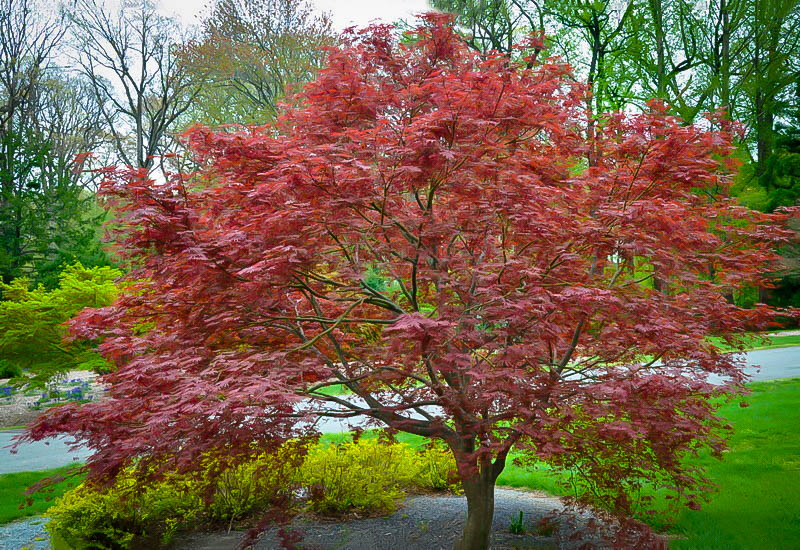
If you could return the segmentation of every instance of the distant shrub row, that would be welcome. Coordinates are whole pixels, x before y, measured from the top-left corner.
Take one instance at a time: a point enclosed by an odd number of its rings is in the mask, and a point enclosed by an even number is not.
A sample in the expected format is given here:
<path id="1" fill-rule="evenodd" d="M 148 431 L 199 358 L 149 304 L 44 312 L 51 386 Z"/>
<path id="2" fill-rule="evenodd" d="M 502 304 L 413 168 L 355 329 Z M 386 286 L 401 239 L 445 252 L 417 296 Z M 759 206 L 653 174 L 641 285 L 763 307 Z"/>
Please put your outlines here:
<path id="1" fill-rule="evenodd" d="M 244 525 L 272 505 L 288 503 L 297 510 L 309 510 L 326 516 L 356 511 L 361 514 L 383 514 L 393 512 L 396 503 L 407 491 L 457 490 L 455 461 L 448 449 L 437 446 L 417 450 L 405 444 L 361 438 L 356 441 L 329 445 L 317 444 L 309 449 L 289 442 L 276 453 L 225 471 L 212 482 L 204 481 L 204 476 L 195 477 L 171 475 L 144 489 L 135 482 L 135 470 L 126 471 L 110 489 L 99 489 L 83 484 L 59 498 L 46 514 L 53 519 L 47 524 L 54 550 L 115 549 L 147 549 L 168 547 L 178 532 L 201 527 Z M 219 465 L 209 458 L 204 469 L 209 472 Z"/>

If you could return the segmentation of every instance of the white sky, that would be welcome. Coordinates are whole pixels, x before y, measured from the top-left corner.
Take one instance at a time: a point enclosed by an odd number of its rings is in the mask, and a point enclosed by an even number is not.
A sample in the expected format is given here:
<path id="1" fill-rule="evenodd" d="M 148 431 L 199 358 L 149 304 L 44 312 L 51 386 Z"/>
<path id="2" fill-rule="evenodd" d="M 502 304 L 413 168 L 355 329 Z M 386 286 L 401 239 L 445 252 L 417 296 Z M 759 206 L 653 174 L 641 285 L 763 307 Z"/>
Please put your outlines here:
<path id="1" fill-rule="evenodd" d="M 311 0 L 311 3 L 319 9 L 330 13 L 335 28 L 342 29 L 353 25 L 362 27 L 374 22 L 392 23 L 401 19 L 412 20 L 415 14 L 431 10 L 427 0 Z M 206 0 L 158 0 L 157 4 L 165 14 L 178 16 L 184 23 L 193 23 L 198 22 L 196 16 L 201 13 L 208 4 Z"/>

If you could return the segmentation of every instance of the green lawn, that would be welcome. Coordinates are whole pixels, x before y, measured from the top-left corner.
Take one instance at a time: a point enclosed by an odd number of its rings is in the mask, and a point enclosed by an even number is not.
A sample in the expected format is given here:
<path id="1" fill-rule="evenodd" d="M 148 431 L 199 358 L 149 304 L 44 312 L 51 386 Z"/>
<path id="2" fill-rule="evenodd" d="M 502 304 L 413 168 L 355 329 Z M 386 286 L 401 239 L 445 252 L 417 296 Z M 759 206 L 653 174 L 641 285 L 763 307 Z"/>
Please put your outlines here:
<path id="1" fill-rule="evenodd" d="M 47 477 L 55 475 L 65 475 L 72 465 L 50 470 L 4 474 L 0 475 L 0 525 L 22 518 L 40 515 L 52 505 L 53 499 L 80 483 L 84 476 L 72 477 L 65 480 L 45 491 L 37 492 L 33 497 L 33 502 L 31 506 L 25 506 L 26 496 L 22 493 L 26 488 Z"/>
<path id="2" fill-rule="evenodd" d="M 774 336 L 765 340 L 763 336 L 754 333 L 747 336 L 747 349 L 751 350 L 768 349 L 784 347 L 796 346 L 800 345 L 800 335 Z M 708 340 L 722 349 L 729 351 L 733 351 L 733 349 L 723 343 L 721 338 L 715 337 L 709 337 Z"/>
<path id="3" fill-rule="evenodd" d="M 735 432 L 730 442 L 730 449 L 722 462 L 707 456 L 696 461 L 706 467 L 712 481 L 721 488 L 699 512 L 686 509 L 678 516 L 676 525 L 669 531 L 686 539 L 673 541 L 670 548 L 685 550 L 785 550 L 800 548 L 800 378 L 748 384 L 753 393 L 744 400 L 751 405 L 743 409 L 735 402 L 720 408 L 720 414 L 733 422 Z M 542 490 L 555 494 L 565 494 L 557 474 L 552 473 L 544 466 L 532 472 L 510 464 L 498 480 L 498 484 Z"/>
<path id="4" fill-rule="evenodd" d="M 683 534 L 688 540 L 675 542 L 671 548 L 686 550 L 763 550 L 786 550 L 800 548 L 800 378 L 749 384 L 754 393 L 745 400 L 752 406 L 740 409 L 735 403 L 727 406 L 720 412 L 731 420 L 736 430 L 730 445 L 731 449 L 722 462 L 709 458 L 700 460 L 708 469 L 711 478 L 721 489 L 701 511 L 685 510 L 679 518 L 674 532 Z"/>

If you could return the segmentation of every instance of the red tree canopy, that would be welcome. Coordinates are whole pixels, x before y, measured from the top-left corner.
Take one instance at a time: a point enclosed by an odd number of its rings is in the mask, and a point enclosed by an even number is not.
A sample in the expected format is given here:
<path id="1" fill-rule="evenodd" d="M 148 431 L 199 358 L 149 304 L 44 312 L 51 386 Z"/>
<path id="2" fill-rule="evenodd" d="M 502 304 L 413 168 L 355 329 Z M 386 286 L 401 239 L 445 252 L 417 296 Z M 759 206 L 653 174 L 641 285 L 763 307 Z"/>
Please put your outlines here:
<path id="1" fill-rule="evenodd" d="M 645 477 L 694 503 L 703 475 L 682 465 L 681 458 L 706 446 L 720 452 L 724 443 L 707 398 L 742 382 L 741 358 L 719 352 L 705 338 L 768 327 L 777 313 L 763 305 L 744 310 L 725 298 L 744 286 L 761 287 L 776 258 L 769 248 L 789 234 L 777 226 L 787 215 L 763 215 L 738 206 L 724 195 L 730 178 L 731 136 L 724 130 L 685 126 L 655 102 L 645 114 L 607 116 L 591 142 L 586 137 L 582 93 L 563 64 L 476 54 L 463 43 L 444 16 L 429 15 L 410 38 L 400 43 L 390 27 L 378 26 L 352 34 L 346 46 L 329 51 L 328 67 L 291 104 L 275 126 L 217 131 L 195 127 L 184 136 L 201 169 L 160 184 L 133 172 L 115 174 L 103 190 L 121 216 L 123 253 L 133 266 L 129 291 L 112 307 L 84 313 L 73 326 L 80 337 L 103 337 L 102 352 L 120 368 L 106 377 L 110 400 L 56 408 L 37 421 L 29 438 L 72 432 L 97 451 L 87 462 L 92 474 L 108 477 L 137 456 L 190 470 L 201 453 L 221 449 L 232 457 L 247 457 L 311 429 L 310 422 L 321 416 L 366 417 L 383 426 L 443 440 L 453 449 L 463 478 L 498 474 L 511 448 L 559 467 L 580 468 L 592 489 L 620 511 L 630 511 L 629 491 Z M 333 383 L 345 384 L 353 394 L 328 396 L 322 390 Z M 730 386 L 709 384 L 710 374 L 729 376 Z"/>

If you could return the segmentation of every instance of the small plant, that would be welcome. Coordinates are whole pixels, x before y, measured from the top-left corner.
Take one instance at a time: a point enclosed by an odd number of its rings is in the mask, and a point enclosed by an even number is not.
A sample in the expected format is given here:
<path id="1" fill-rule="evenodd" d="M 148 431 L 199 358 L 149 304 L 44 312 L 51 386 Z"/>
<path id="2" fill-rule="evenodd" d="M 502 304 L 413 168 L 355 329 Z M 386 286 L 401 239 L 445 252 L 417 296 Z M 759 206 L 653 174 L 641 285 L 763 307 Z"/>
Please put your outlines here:
<path id="1" fill-rule="evenodd" d="M 552 518 L 548 517 L 543 517 L 545 518 L 540 519 L 536 526 L 536 531 L 537 535 L 544 537 L 550 537 L 554 535 L 556 530 L 558 526 L 558 522 Z"/>
<path id="2" fill-rule="evenodd" d="M 419 528 L 419 531 L 424 534 L 428 532 L 429 526 L 429 520 L 419 520 L 418 524 Z"/>
<path id="3" fill-rule="evenodd" d="M 524 516 L 523 511 L 520 510 L 517 518 L 511 520 L 510 527 L 510 532 L 513 534 L 521 535 L 525 533 L 524 522 Z"/>

